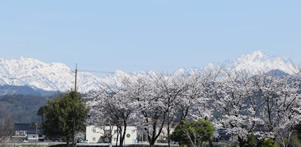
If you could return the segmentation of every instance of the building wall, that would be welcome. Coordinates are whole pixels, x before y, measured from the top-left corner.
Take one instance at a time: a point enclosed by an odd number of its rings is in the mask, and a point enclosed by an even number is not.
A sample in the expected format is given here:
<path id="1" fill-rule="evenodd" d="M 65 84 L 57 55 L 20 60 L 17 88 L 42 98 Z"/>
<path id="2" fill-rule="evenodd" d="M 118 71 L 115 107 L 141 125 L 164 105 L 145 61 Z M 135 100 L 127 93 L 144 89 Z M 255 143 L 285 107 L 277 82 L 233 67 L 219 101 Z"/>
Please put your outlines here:
<path id="1" fill-rule="evenodd" d="M 116 144 L 117 140 L 117 127 L 115 126 L 96 126 L 92 125 L 86 127 L 86 139 L 88 143 L 101 143 L 109 141 L 107 140 L 103 140 L 105 135 L 106 137 L 107 135 L 105 134 L 111 133 L 112 135 L 112 144 Z M 124 142 L 124 144 L 130 144 L 137 143 L 137 128 L 134 126 L 128 126 L 126 132 L 126 136 Z M 118 143 L 120 139 L 120 137 L 119 136 L 118 139 Z"/>
<path id="2" fill-rule="evenodd" d="M 38 140 L 39 135 L 37 134 L 28 134 L 27 139 L 30 140 Z"/>
<path id="3" fill-rule="evenodd" d="M 15 136 L 27 136 L 27 130 L 15 130 Z"/>

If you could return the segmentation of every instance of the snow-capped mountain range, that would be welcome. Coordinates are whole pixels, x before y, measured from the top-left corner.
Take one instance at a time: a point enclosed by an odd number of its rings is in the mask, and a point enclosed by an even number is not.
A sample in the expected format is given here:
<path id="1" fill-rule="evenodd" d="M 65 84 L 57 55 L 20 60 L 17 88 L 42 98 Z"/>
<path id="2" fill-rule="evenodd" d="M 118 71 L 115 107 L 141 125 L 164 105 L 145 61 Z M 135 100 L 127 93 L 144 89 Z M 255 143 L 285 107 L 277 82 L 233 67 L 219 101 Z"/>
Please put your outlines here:
<path id="1" fill-rule="evenodd" d="M 28 86 L 29 86 L 35 89 L 40 89 L 50 91 L 65 91 L 70 90 L 74 88 L 74 78 L 75 76 L 74 71 L 64 64 L 60 63 L 54 63 L 48 64 L 32 58 L 28 58 L 20 57 L 22 58 L 7 60 L 0 57 L 0 85 Z M 239 58 L 231 62 L 223 65 L 228 68 L 232 68 L 238 71 L 245 71 L 251 74 L 255 74 L 259 72 L 266 72 L 277 69 L 290 74 L 294 74 L 298 71 L 296 67 L 286 58 L 270 56 L 265 55 L 260 51 L 256 51 L 250 54 L 240 56 Z M 78 91 L 84 93 L 93 90 L 98 89 L 102 84 L 110 81 L 110 79 L 118 79 L 119 77 L 126 76 L 126 72 L 118 71 L 113 74 L 103 78 L 98 77 L 88 72 L 78 72 Z M 214 68 L 219 65 L 213 64 L 209 64 L 206 68 Z M 174 73 L 186 71 L 184 69 L 180 69 Z"/>
<path id="2" fill-rule="evenodd" d="M 284 57 L 269 56 L 264 54 L 260 51 L 256 51 L 250 54 L 242 55 L 238 58 L 235 60 L 221 64 L 223 65 L 210 63 L 204 69 L 210 70 L 214 70 L 219 68 L 221 66 L 227 69 L 231 69 L 235 71 L 243 71 L 249 74 L 249 75 L 253 75 L 264 72 L 268 72 L 274 70 L 279 70 L 291 75 L 297 74 L 299 70 L 297 66 L 291 62 L 288 58 Z"/>
<path id="3" fill-rule="evenodd" d="M 68 67 L 64 64 L 60 63 L 54 63 L 48 64 L 32 58 L 26 58 L 22 57 L 18 59 L 5 60 L 0 58 L 0 85 L 10 85 L 21 86 L 25 85 L 33 88 L 37 88 L 49 91 L 64 91 L 71 90 L 74 86 L 74 82 L 75 76 L 74 72 Z M 78 90 L 81 92 L 86 92 L 95 88 L 99 87 L 101 82 L 100 78 L 99 78 L 92 74 L 87 72 L 78 72 Z"/>

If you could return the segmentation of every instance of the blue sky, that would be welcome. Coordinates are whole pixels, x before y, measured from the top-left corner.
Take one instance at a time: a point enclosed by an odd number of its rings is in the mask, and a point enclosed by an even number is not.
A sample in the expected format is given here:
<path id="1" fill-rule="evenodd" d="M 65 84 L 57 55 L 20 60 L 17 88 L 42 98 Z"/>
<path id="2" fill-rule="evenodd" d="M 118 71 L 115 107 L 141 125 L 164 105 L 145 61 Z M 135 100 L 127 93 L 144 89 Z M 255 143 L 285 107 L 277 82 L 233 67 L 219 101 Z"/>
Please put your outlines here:
<path id="1" fill-rule="evenodd" d="M 235 59 L 241 55 L 259 50 L 268 55 L 286 57 L 299 64 L 301 63 L 301 8 L 301 1 L 253 0 L 244 1 L 240 0 L 181 1 L 175 0 L 137 0 L 103 1 L 99 0 L 79 1 L 74 0 L 66 1 L 57 0 L 45 1 L 18 0 L 20 1 L 0 1 L 0 57 L 8 59 L 17 58 L 21 56 L 35 58 L 47 63 L 56 62 L 64 63 L 73 69 L 77 62 L 79 69 L 102 71 L 109 71 L 122 70 L 127 72 L 147 70 L 154 70 L 164 72 L 172 72 L 181 67 L 202 67 L 211 62 L 218 63 Z"/>

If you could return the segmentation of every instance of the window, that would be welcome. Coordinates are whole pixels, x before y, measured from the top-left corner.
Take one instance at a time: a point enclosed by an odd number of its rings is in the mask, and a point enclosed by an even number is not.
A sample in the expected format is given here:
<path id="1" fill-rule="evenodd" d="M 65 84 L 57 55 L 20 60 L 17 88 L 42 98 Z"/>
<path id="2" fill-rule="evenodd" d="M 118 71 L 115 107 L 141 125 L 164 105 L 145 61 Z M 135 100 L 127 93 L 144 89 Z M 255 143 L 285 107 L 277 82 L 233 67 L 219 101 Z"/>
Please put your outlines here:
<path id="1" fill-rule="evenodd" d="M 91 139 L 94 141 L 97 139 L 94 137 Z"/>
<path id="2" fill-rule="evenodd" d="M 26 136 L 26 131 L 22 130 L 18 131 L 17 131 L 16 135 L 25 136 Z"/>
<path id="3" fill-rule="evenodd" d="M 96 128 L 93 128 L 93 133 L 96 133 Z"/>
<path id="4" fill-rule="evenodd" d="M 130 134 L 127 134 L 126 137 L 129 138 L 130 138 Z"/>

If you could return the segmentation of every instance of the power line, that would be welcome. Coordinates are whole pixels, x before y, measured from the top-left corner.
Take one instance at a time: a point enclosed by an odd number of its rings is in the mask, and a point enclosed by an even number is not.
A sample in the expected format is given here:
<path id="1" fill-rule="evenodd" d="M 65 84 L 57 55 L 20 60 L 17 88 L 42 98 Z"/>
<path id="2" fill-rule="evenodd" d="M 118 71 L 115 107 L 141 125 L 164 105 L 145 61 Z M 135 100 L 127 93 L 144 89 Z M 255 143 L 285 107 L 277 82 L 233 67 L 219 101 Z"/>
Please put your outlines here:
<path id="1" fill-rule="evenodd" d="M 107 73 L 112 74 L 116 72 L 103 71 L 89 70 L 76 70 L 82 72 L 87 72 L 100 73 Z"/>
<path id="2" fill-rule="evenodd" d="M 186 66 L 182 65 L 184 66 L 174 65 L 168 65 L 164 64 L 166 65 L 159 64 L 161 65 L 155 64 L 110 64 L 94 63 L 78 63 L 81 65 L 87 65 L 107 67 L 116 67 L 120 68 L 131 67 L 136 67 L 157 68 L 181 68 Z M 66 64 L 70 65 L 74 65 L 76 63 L 67 63 L 63 62 Z M 194 67 L 196 66 L 197 67 L 201 65 L 193 65 L 188 67 Z"/>

